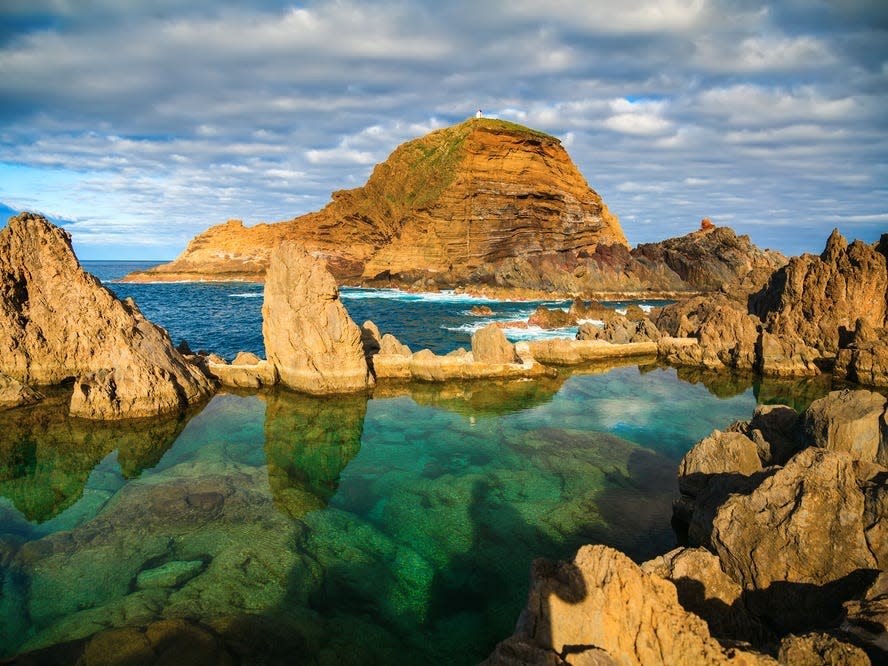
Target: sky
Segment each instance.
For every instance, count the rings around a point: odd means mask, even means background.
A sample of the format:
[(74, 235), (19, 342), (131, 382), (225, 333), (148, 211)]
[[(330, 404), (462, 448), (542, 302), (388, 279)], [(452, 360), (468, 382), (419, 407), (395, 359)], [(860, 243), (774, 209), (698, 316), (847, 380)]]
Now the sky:
[(171, 259), (205, 228), (236, 217), (248, 224), (287, 219), (325, 206), (334, 190), (362, 186), (372, 169), (404, 141), (472, 116), (479, 106), (486, 115), (518, 122), (558, 136), (586, 179), (619, 218), (630, 243), (650, 242), (693, 231), (704, 216), (749, 235), (755, 244), (792, 254), (820, 251), (834, 226), (847, 236), (874, 242), (888, 227), (888, 4), (885, 0), (682, 0), (601, 2), (593, 0), (306, 2), (191, 0), (1, 0), (0, 13), (0, 210), (38, 210), (60, 221), (71, 233), (80, 259)]

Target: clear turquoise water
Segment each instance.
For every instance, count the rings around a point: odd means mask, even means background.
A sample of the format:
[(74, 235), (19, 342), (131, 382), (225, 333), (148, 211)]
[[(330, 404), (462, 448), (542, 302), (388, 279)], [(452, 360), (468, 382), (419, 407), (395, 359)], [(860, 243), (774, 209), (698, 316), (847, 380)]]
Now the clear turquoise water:
[[(379, 385), (371, 396), (314, 398), (283, 391), (220, 394), (181, 418), (124, 423), (91, 423), (65, 417), (66, 393), (59, 389), (41, 405), (0, 414), (0, 657), (42, 649), (50, 663), (73, 661), (84, 639), (103, 631), (117, 651), (128, 647), (114, 629), (156, 627), (160, 619), (198, 626), (245, 663), (392, 664), (475, 664), (512, 630), (525, 600), (530, 563), (537, 557), (569, 558), (581, 543), (606, 543), (641, 561), (676, 544), (670, 521), (677, 460), (699, 437), (750, 414), (756, 401), (786, 401), (800, 407), (829, 388), (822, 382), (752, 384), (749, 380), (651, 367), (583, 368), (549, 380), (435, 385)], [(191, 321), (191, 314), (215, 300), (229, 302), (231, 285), (144, 286), (158, 309), (210, 346), (223, 340), (209, 316)], [(427, 323), (442, 314), (423, 314), (424, 302), (410, 304)], [(464, 321), (453, 313), (466, 305), (450, 302), (440, 310)], [(256, 331), (228, 312), (249, 339)], [(383, 294), (378, 300), (403, 304), (403, 298)]]

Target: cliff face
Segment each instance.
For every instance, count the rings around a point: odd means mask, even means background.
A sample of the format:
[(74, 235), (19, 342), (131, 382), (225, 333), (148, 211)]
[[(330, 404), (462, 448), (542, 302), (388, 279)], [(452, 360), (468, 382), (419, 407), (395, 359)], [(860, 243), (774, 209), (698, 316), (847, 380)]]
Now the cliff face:
[(213, 227), (193, 239), (181, 256), (171, 263), (129, 277), (133, 280), (212, 279), (262, 279), (273, 247), (285, 240), (297, 240), (310, 252), (326, 259), (331, 272), (341, 281), (393, 280), (402, 283), (430, 280), (440, 287), (491, 276), (496, 265), (516, 257), (575, 261), (578, 256), (593, 254), (598, 244), (628, 246), (618, 222), (595, 191), (591, 189), (556, 138), (510, 123), (487, 119), (473, 119), (403, 144), (383, 163), (377, 166), (364, 187), (335, 193), (325, 209), (285, 222), (245, 228), (237, 220)]

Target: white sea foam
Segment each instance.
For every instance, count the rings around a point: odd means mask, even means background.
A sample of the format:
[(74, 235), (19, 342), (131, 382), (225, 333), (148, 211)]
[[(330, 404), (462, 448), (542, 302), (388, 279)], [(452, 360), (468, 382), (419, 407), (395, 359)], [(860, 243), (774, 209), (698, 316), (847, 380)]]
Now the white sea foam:
[(353, 300), (370, 299), (385, 299), (418, 302), (465, 303), (497, 303), (497, 300), (488, 298), (459, 293), (452, 290), (444, 290), (437, 292), (411, 292), (390, 288), (375, 289), (355, 287), (342, 287), (339, 294), (345, 299)]
[(243, 293), (229, 294), (228, 297), (247, 298), (259, 298), (263, 297), (263, 292), (257, 292), (253, 293)]
[[(567, 337), (575, 338), (578, 329), (576, 326), (550, 329), (545, 329), (538, 326), (529, 326), (525, 327), (501, 327), (506, 338), (513, 342), (520, 341), (538, 340)], [(495, 320), (487, 319), (477, 320), (456, 326), (441, 326), (445, 330), (463, 333), (470, 335), (491, 323), (496, 323)]]

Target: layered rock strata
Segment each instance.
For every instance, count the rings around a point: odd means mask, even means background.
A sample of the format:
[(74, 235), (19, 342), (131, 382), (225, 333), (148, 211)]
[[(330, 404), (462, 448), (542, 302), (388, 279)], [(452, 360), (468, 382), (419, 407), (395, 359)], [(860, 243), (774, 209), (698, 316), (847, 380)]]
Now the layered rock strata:
[(598, 243), (627, 245), (619, 223), (575, 167), (558, 139), (518, 125), (492, 119), (473, 119), (405, 143), (375, 168), (364, 187), (335, 193), (325, 209), (282, 223), (245, 228), (236, 220), (210, 229), (193, 240), (178, 260), (141, 275), (146, 279), (230, 279), (234, 277), (261, 279), (273, 248), (284, 240), (297, 240), (311, 252), (326, 258), (332, 272), (339, 280), (388, 279), (407, 281), (430, 275), (443, 284), (459, 284), (511, 257), (535, 255), (555, 258), (593, 252)]
[(364, 390), (373, 384), (365, 357), (359, 328), (351, 319), (339, 298), (338, 288), (323, 259), (311, 255), (297, 244), (288, 242), (280, 245), (272, 254), (265, 284), (263, 308), (263, 337), (268, 360), (284, 385), (302, 392), (314, 394), (346, 393)]
[(312, 253), (324, 257), (339, 283), (434, 288), (473, 285), (482, 289), (527, 290), (564, 293), (666, 293), (709, 290), (752, 269), (765, 267), (772, 270), (786, 261), (780, 254), (755, 248), (746, 236), (737, 236), (731, 229), (711, 226), (679, 238), (640, 246), (631, 251), (618, 221), (580, 173), (557, 138), (519, 125), (493, 119), (473, 119), (402, 144), (375, 169), (364, 187), (333, 193), (331, 202), (321, 210), (284, 222), (246, 227), (237, 219), (212, 227), (195, 238), (175, 261), (128, 277), (132, 280), (263, 280), (273, 248), (285, 241), (297, 241)]
[(55, 384), (74, 379), (75, 384), (70, 406), (70, 414), (93, 419), (112, 419), (142, 417), (178, 411), (210, 394), (212, 386), (209, 380), (175, 350), (166, 331), (144, 318), (132, 300), (121, 301), (81, 268), (71, 246), (70, 236), (38, 215), (24, 213), (10, 219), (0, 236), (0, 372), (25, 384)]

